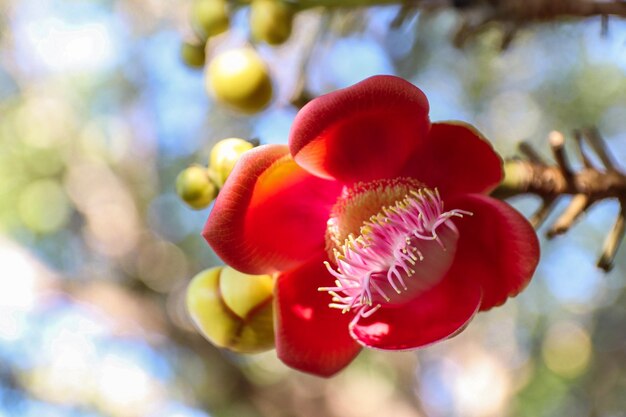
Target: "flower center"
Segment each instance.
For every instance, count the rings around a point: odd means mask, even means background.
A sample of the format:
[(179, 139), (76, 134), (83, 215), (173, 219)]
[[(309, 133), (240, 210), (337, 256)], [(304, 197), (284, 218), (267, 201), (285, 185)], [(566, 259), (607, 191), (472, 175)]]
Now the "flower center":
[(328, 292), (333, 297), (330, 307), (341, 309), (344, 313), (356, 308), (360, 316), (368, 317), (382, 306), (395, 307), (406, 303), (439, 281), (451, 266), (456, 250), (458, 231), (449, 218), (473, 214), (459, 209), (444, 211), (444, 205), (437, 190), (429, 189), (418, 181), (408, 178), (399, 178), (392, 180), (379, 180), (366, 183), (358, 183), (345, 191), (334, 206), (328, 223), (326, 237), (330, 259), (334, 259), (335, 267), (326, 262), (326, 267), (336, 279), (334, 287), (325, 287), (318, 290)]

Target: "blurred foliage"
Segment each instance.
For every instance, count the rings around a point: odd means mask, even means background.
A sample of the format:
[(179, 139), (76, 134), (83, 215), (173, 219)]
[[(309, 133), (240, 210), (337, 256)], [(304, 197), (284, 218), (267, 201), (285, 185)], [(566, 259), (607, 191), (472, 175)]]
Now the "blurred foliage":
[[(268, 107), (255, 116), (241, 116), (207, 98), (202, 72), (185, 67), (180, 57), (182, 38), (191, 31), (190, 4), (152, 0), (105, 0), (90, 2), (11, 0), (0, 2), (0, 234), (0, 356), (0, 416), (146, 416), (150, 417), (345, 416), (622, 416), (626, 407), (626, 294), (624, 290), (625, 255), (619, 255), (614, 272), (605, 276), (593, 267), (596, 253), (617, 209), (610, 201), (601, 203), (565, 237), (543, 244), (543, 257), (534, 281), (522, 295), (488, 315), (479, 315), (464, 334), (416, 354), (368, 352), (333, 380), (320, 380), (286, 369), (271, 352), (242, 358), (216, 349), (196, 334), (184, 309), (185, 288), (193, 274), (220, 263), (199, 235), (209, 210), (193, 211), (176, 197), (176, 175), (191, 163), (206, 164), (212, 145), (224, 137), (260, 138), (262, 143), (285, 143), (296, 109), (288, 103), (302, 79), (309, 94), (316, 95), (355, 83), (370, 74), (397, 73), (424, 89), (431, 102), (431, 120), (462, 119), (479, 127), (503, 155), (513, 155), (517, 140), (527, 139), (546, 149), (543, 141), (549, 131), (595, 124), (600, 128), (619, 161), (626, 161), (626, 22), (612, 20), (607, 37), (601, 37), (598, 19), (531, 27), (518, 33), (508, 50), (500, 51), (502, 35), (495, 27), (457, 50), (449, 39), (458, 22), (457, 12), (419, 15), (391, 28), (398, 6), (338, 10), (329, 15), (317, 10), (296, 13), (291, 37), (281, 46), (254, 45), (272, 77), (274, 96)], [(210, 38), (205, 50), (208, 62), (221, 52), (250, 46), (249, 7), (231, 9), (229, 31)], [(527, 214), (538, 203), (521, 198), (514, 203)]]

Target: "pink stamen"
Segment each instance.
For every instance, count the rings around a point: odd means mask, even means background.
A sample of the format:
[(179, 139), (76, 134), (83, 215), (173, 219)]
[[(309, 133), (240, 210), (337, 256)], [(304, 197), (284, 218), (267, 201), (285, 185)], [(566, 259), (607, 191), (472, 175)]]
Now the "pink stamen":
[(437, 231), (442, 225), (456, 230), (453, 224), (448, 221), (453, 217), (462, 217), (473, 213), (455, 208), (446, 212), (438, 191), (424, 188), (418, 191), (411, 191), (404, 199), (389, 207), (384, 207), (380, 213), (371, 217), (361, 229), (361, 235), (355, 238), (352, 234), (345, 241), (340, 251), (334, 251), (337, 266), (335, 270), (328, 262), (324, 263), (330, 274), (336, 278), (335, 287), (321, 287), (319, 291), (327, 291), (333, 298), (329, 307), (341, 309), (344, 313), (358, 308), (357, 316), (368, 317), (375, 313), (385, 302), (392, 302), (392, 298), (388, 296), (382, 286), (387, 283), (398, 295), (409, 289), (405, 279), (410, 279), (415, 273), (424, 256), (418, 248), (420, 241), (436, 241), (444, 252), (446, 248)]

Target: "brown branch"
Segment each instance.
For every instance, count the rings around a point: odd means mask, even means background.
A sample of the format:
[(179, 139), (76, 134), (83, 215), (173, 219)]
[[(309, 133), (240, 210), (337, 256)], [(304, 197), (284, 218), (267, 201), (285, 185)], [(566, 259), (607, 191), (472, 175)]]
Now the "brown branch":
[[(607, 199), (616, 199), (621, 207), (620, 213), (612, 230), (607, 237), (598, 263), (599, 267), (607, 271), (612, 268), (617, 250), (624, 236), (626, 228), (626, 175), (617, 169), (614, 160), (597, 130), (592, 128), (574, 132), (577, 148), (584, 165), (583, 169), (576, 171), (572, 169), (564, 150), (565, 137), (558, 132), (552, 132), (548, 139), (557, 163), (550, 165), (526, 142), (520, 143), (520, 149), (526, 159), (513, 159), (505, 161), (505, 179), (493, 195), (499, 198), (505, 198), (526, 193), (538, 195), (543, 200), (540, 208), (530, 219), (533, 226), (539, 227), (552, 211), (557, 200), (563, 196), (572, 196), (570, 203), (547, 231), (548, 239), (568, 231), (579, 217), (595, 202)], [(603, 170), (594, 167), (581, 145), (584, 139), (595, 152), (603, 165)]]
[(626, 17), (626, 3), (622, 0), (502, 0), (468, 0), (464, 1), (442, 0), (299, 0), (294, 2), (300, 10), (317, 7), (334, 8), (361, 7), (387, 5), (402, 5), (406, 8), (412, 7), (429, 10), (436, 9), (456, 8), (465, 12), (478, 10), (493, 13), (495, 18), (502, 21), (506, 20), (519, 22), (528, 21), (537, 21), (554, 20), (565, 17), (614, 16)]
[(506, 160), (505, 171), (516, 171), (516, 177), (507, 179), (495, 193), (504, 198), (520, 194), (528, 193), (535, 194), (543, 198), (555, 198), (565, 195), (588, 194), (593, 202), (610, 198), (623, 198), (626, 194), (626, 176), (618, 171), (608, 171), (604, 172), (591, 168), (585, 168), (571, 175), (571, 181), (568, 180), (559, 166), (548, 166), (529, 161), (517, 159)]
[(483, 32), (494, 24), (499, 24), (503, 30), (503, 36), (501, 44), (501, 49), (506, 49), (510, 44), (519, 28), (530, 23), (552, 21), (575, 18), (585, 18), (595, 16), (601, 16), (601, 31), (605, 34), (608, 30), (608, 16), (626, 18), (626, 2), (622, 0), (605, 1), (597, 0), (509, 0), (484, 1), (476, 0), (467, 2), (463, 9), (463, 20), (459, 25), (454, 40), (455, 45), (461, 46), (468, 40)]
[(581, 17), (614, 15), (623, 17), (626, 16), (626, 3), (622, 0), (606, 1), (598, 0), (594, 1), (590, 0), (503, 0), (495, 2), (498, 18), (503, 20), (512, 18), (518, 21), (527, 21), (552, 20), (564, 17)]

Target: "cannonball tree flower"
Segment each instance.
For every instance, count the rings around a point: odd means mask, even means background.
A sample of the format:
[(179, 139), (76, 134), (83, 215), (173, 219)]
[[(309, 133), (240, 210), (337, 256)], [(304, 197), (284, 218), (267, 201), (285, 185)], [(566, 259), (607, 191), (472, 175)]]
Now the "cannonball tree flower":
[(375, 76), (348, 88), (325, 95), (310, 102), (298, 113), (289, 136), (289, 146), (265, 145), (247, 152), (236, 166), (215, 203), (202, 235), (227, 264), (247, 274), (275, 274), (275, 329), (277, 354), (286, 365), (317, 375), (330, 376), (346, 366), (357, 355), (362, 346), (386, 350), (416, 349), (459, 334), (478, 311), (487, 311), (519, 293), (527, 285), (538, 263), (539, 249), (535, 232), (525, 218), (505, 203), (486, 196), (502, 179), (502, 161), (489, 144), (472, 126), (457, 122), (429, 123), (429, 104), (423, 92), (403, 79), (391, 76)]

